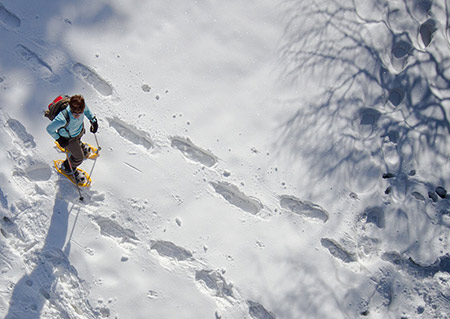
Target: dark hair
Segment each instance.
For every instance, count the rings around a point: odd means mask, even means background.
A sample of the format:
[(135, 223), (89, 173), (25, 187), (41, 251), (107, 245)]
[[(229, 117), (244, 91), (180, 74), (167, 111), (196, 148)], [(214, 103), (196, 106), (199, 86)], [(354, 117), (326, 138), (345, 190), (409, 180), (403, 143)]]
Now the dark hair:
[(74, 113), (80, 113), (84, 112), (85, 106), (85, 102), (83, 96), (79, 95), (75, 95), (70, 98), (70, 103), (69, 101), (71, 112)]

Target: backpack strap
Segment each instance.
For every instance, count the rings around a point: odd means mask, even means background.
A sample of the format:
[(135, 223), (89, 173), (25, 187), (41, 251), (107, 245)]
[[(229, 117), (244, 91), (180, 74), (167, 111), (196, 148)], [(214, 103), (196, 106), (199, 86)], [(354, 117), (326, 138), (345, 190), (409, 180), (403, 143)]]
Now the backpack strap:
[(72, 137), (70, 134), (69, 130), (67, 128), (70, 122), (70, 117), (67, 110), (65, 109), (60, 112), (63, 113), (64, 116), (66, 121), (66, 124), (58, 129), (57, 132), (59, 135), (59, 131), (62, 129), (65, 129), (69, 136), (69, 138), (73, 138)]

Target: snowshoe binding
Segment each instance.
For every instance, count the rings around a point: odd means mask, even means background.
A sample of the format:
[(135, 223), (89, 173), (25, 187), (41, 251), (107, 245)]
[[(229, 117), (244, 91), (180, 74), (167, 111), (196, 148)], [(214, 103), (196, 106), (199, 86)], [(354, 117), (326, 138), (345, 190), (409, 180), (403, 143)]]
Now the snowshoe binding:
[[(83, 143), (85, 142), (81, 143), (81, 147), (83, 151), (85, 160), (86, 159), (94, 159), (99, 156), (99, 153), (97, 148), (87, 143)], [(58, 142), (56, 141), (55, 140), (55, 144), (58, 149), (62, 152), (66, 152), (66, 149), (60, 146)]]
[(61, 174), (67, 178), (73, 183), (76, 184), (81, 187), (86, 187), (90, 186), (91, 182), (92, 182), (90, 176), (83, 170), (79, 168), (76, 168), (72, 173), (72, 171), (68, 165), (67, 165), (65, 160), (55, 160), (54, 163), (56, 170)]
[(90, 145), (86, 143), (81, 143), (81, 147), (83, 151), (84, 157), (86, 159), (90, 158), (92, 155), (92, 149)]

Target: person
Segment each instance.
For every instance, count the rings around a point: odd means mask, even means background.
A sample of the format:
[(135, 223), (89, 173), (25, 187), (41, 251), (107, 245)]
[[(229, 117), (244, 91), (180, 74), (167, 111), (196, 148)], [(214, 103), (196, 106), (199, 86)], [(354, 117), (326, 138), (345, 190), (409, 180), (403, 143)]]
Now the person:
[(98, 129), (98, 122), (96, 118), (91, 112), (89, 108), (85, 103), (83, 96), (79, 95), (75, 95), (70, 97), (69, 105), (57, 115), (47, 127), (47, 132), (58, 142), (60, 146), (66, 149), (70, 154), (60, 167), (62, 171), (68, 175), (74, 175), (76, 181), (79, 182), (83, 180), (83, 176), (80, 175), (76, 169), (84, 160), (89, 154), (89, 146), (81, 141), (81, 138), (85, 132), (84, 125), (84, 116), (86, 116), (90, 122), (90, 131), (95, 134)]

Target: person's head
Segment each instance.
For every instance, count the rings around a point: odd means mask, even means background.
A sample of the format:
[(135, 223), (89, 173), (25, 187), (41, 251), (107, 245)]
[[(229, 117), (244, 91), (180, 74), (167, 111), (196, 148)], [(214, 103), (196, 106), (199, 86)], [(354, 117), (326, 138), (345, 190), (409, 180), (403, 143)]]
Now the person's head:
[(73, 115), (75, 116), (79, 116), (84, 112), (85, 106), (85, 102), (83, 96), (79, 95), (75, 95), (70, 98), (69, 106), (70, 104), (70, 109)]

